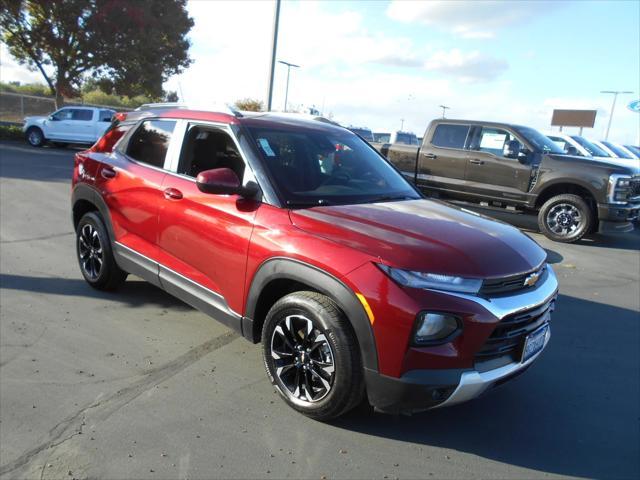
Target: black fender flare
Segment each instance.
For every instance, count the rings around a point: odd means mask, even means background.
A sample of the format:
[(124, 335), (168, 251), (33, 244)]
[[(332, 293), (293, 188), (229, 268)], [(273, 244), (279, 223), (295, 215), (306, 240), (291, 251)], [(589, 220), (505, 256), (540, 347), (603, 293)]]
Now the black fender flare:
[(262, 263), (254, 276), (248, 293), (242, 330), (244, 336), (250, 340), (255, 341), (257, 325), (254, 318), (259, 298), (265, 286), (274, 280), (281, 279), (291, 280), (306, 284), (335, 301), (350, 321), (357, 338), (364, 368), (369, 370), (378, 371), (377, 351), (373, 331), (368, 317), (362, 305), (352, 290), (339, 279), (317, 267), (301, 261), (288, 258), (276, 257)]
[(105, 223), (110, 238), (112, 242), (115, 240), (115, 236), (111, 220), (111, 217), (109, 209), (101, 194), (94, 188), (86, 184), (80, 183), (73, 188), (71, 201), (72, 207), (72, 221), (75, 231), (75, 225), (74, 212), (76, 203), (81, 200), (88, 201), (96, 207)]

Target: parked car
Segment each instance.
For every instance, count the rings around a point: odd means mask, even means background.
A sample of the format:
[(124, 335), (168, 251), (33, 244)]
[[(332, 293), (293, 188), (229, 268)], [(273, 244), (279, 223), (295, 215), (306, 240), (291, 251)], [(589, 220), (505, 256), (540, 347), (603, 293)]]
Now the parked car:
[(557, 280), (542, 248), (515, 228), (424, 197), (376, 151), (352, 132), (333, 124), (269, 113), (249, 114), (174, 110), (117, 115), (118, 121), (93, 148), (75, 155), (72, 202), (78, 261), (84, 279), (95, 289), (113, 289), (134, 273), (237, 330), (252, 343), (261, 342), (267, 375), (286, 404), (310, 417), (322, 420), (338, 417), (367, 398), (372, 406), (384, 412), (414, 411), (456, 404), (471, 399), (526, 370), (543, 350), (550, 337), (549, 322), (557, 294)]
[(613, 158), (610, 154), (600, 147), (594, 144), (585, 138), (577, 135), (570, 135), (560, 132), (552, 132), (544, 134), (561, 148), (566, 154), (575, 156), (590, 157), (602, 160), (610, 160)]
[(370, 129), (366, 128), (348, 127), (350, 131), (358, 135), (368, 142), (374, 142), (374, 137), (372, 132)]
[(634, 154), (637, 158), (640, 158), (640, 146), (636, 146), (628, 144), (625, 144), (624, 147), (629, 151)]
[(373, 135), (375, 144), (376, 143), (389, 143), (391, 137), (391, 133), (378, 132), (374, 132)]
[(635, 160), (637, 157), (632, 153), (628, 151), (622, 146), (613, 142), (603, 140), (594, 142), (596, 144), (603, 149), (613, 157), (628, 160)]
[(24, 119), (23, 131), (29, 144), (35, 147), (39, 147), (50, 141), (61, 147), (69, 143), (88, 144), (93, 144), (101, 137), (110, 125), (115, 111), (110, 109), (81, 106), (66, 106), (47, 116), (31, 116)]
[(391, 134), (390, 138), (389, 143), (394, 144), (415, 145), (419, 145), (416, 134), (410, 132), (396, 131)]
[(385, 145), (379, 150), (424, 191), (449, 198), (474, 202), (489, 206), (538, 212), (538, 226), (547, 237), (560, 242), (575, 242), (591, 231), (612, 232), (625, 232), (633, 230), (633, 220), (637, 218), (640, 210), (640, 169), (616, 159), (607, 160), (570, 156), (549, 138), (529, 127), (491, 122), (441, 119), (432, 121), (427, 130), (421, 147)]

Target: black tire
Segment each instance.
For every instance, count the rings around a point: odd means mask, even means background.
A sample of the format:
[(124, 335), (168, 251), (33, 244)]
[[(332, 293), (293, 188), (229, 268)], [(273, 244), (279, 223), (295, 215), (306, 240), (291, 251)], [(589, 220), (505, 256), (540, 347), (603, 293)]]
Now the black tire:
[(116, 263), (113, 255), (112, 246), (104, 223), (97, 212), (89, 212), (84, 215), (79, 222), (76, 231), (76, 251), (81, 272), (86, 281), (94, 288), (101, 290), (114, 290), (126, 280), (127, 273), (120, 269)]
[(562, 194), (553, 197), (546, 201), (541, 208), (538, 214), (538, 224), (541, 232), (547, 237), (557, 242), (570, 243), (578, 241), (586, 234), (590, 232), (595, 222), (595, 216), (593, 210), (583, 198), (574, 194)]
[(25, 137), (27, 141), (31, 146), (35, 147), (39, 147), (43, 146), (46, 140), (43, 133), (41, 129), (37, 127), (29, 127), (25, 133)]
[[(325, 421), (338, 417), (361, 403), (364, 395), (363, 369), (357, 342), (348, 319), (331, 299), (319, 293), (308, 291), (300, 291), (287, 295), (276, 302), (267, 314), (262, 333), (263, 359), (268, 376), (277, 391), (289, 406), (314, 420)], [(290, 329), (289, 343), (282, 340), (286, 337), (287, 321)], [(313, 329), (308, 333), (309, 320)], [(297, 344), (304, 346), (298, 350)]]

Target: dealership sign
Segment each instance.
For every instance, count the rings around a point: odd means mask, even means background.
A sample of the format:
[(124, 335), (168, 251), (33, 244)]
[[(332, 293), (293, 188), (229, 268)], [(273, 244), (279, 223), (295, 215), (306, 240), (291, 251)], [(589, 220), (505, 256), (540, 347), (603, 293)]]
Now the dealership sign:
[(638, 113), (640, 113), (640, 99), (630, 102), (627, 106), (627, 108), (632, 111)]

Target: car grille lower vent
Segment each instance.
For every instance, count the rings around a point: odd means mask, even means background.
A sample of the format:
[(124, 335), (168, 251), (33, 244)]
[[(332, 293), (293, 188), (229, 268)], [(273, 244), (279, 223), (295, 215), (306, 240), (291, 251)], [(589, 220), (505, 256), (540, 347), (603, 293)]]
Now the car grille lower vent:
[(484, 281), (479, 292), (480, 296), (490, 297), (532, 288), (540, 282), (544, 281), (547, 273), (546, 265), (536, 270), (512, 276), (495, 279), (488, 279)]

